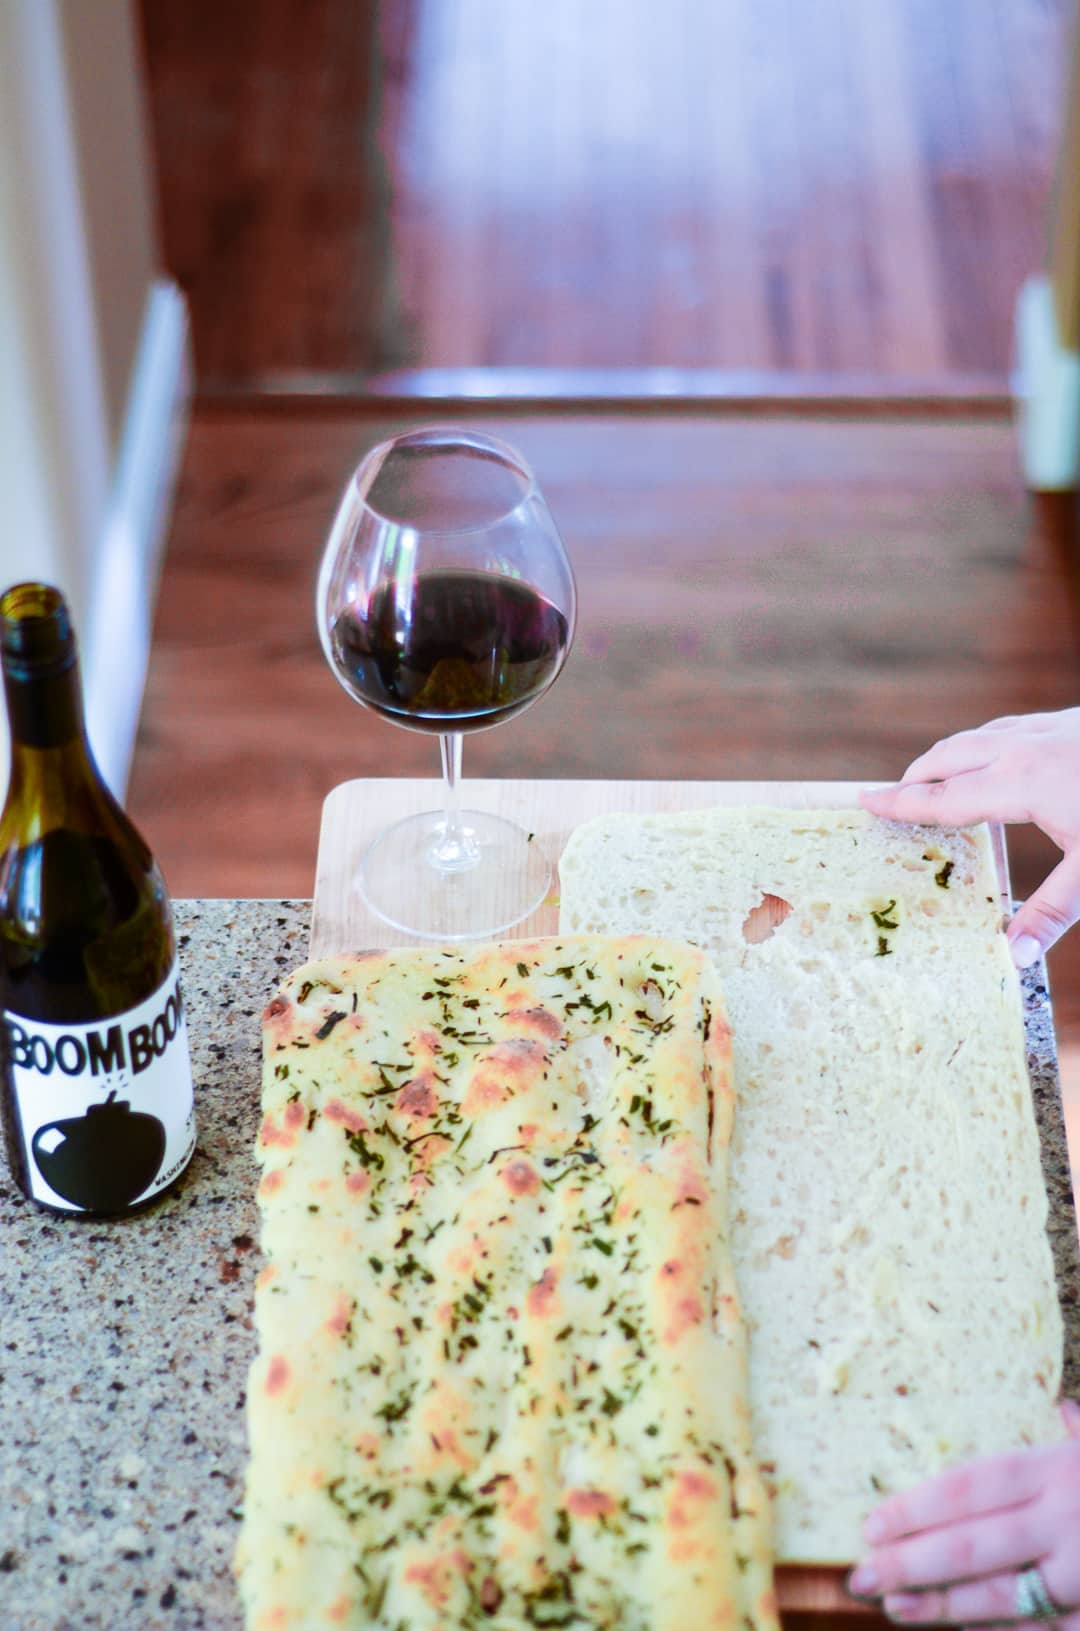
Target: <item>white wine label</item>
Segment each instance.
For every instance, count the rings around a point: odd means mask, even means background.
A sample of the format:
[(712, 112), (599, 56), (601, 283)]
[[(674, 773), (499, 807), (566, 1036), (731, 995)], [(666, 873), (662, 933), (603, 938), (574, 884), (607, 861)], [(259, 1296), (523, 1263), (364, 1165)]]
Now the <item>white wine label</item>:
[(16, 1134), (21, 1138), (28, 1187), (37, 1201), (66, 1212), (120, 1213), (153, 1197), (175, 1179), (191, 1158), (195, 1145), (193, 1090), (186, 1024), (177, 962), (155, 994), (128, 1011), (90, 1024), (49, 1024), (5, 1010), (3, 1047), (15, 1104)]

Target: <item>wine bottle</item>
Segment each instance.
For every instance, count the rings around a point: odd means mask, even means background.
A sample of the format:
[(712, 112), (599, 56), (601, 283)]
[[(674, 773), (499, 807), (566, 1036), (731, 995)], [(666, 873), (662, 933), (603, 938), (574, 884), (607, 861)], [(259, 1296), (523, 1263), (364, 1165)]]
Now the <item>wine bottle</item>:
[(45, 584), (23, 583), (0, 595), (0, 659), (11, 734), (10, 781), (0, 820), (0, 1112), (13, 1176), (25, 1195), (52, 1213), (75, 1216), (121, 1216), (141, 1208), (173, 1186), (189, 1162), (195, 1146), (192, 1076), (171, 909), (162, 879), (150, 851), (101, 779), (86, 738), (75, 636), (63, 595)]

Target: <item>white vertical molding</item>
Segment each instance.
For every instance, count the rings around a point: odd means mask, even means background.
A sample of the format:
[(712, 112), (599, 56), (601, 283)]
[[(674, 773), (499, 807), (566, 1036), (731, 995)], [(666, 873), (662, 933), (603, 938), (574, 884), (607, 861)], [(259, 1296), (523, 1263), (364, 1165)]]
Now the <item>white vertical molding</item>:
[(97, 530), (106, 505), (112, 465), (85, 232), (58, 16), (54, 0), (4, 0), (0, 7), (0, 357), (0, 471), (5, 501), (0, 540), (0, 575), (6, 583), (31, 575), (50, 578), (69, 594), (80, 627), (87, 611)]
[(100, 768), (116, 796), (123, 798), (138, 723), (150, 647), (157, 579), (189, 406), (191, 371), (187, 310), (177, 286), (162, 279), (152, 287), (146, 306), (129, 392), (107, 512), (103, 523), (83, 647), (88, 732)]
[(1080, 353), (1066, 349), (1061, 339), (1055, 308), (1053, 288), (1048, 276), (1029, 278), (1022, 287), (1017, 302), (1015, 328), (1017, 365), (1013, 380), (1013, 394), (1016, 403), (1021, 462), (1026, 484), (1032, 491), (1068, 491), (1080, 487)]
[[(90, 738), (106, 780), (123, 797), (145, 681), (158, 565), (188, 399), (190, 370), (186, 308), (177, 287), (154, 276), (156, 259), (152, 186), (131, 0), (0, 0), (0, 480), (5, 501), (0, 536), (0, 587), (28, 577), (54, 582), (69, 597), (80, 636)], [(0, 792), (6, 780), (8, 751), (6, 721), (0, 708)]]

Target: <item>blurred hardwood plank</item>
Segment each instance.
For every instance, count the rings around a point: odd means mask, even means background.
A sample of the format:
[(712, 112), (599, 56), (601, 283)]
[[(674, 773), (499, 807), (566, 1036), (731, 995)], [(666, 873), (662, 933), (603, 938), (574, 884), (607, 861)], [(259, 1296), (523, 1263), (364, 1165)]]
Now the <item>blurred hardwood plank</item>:
[(1069, 0), (668, 0), (546, 0), (542, 7), (473, 0), (277, 0), (221, 7), (216, 0), (142, 0), (167, 260), (191, 296), (197, 360), (204, 379), (245, 380), (276, 370), (367, 372), (397, 367), (696, 367), (917, 375), (1008, 370), (1013, 299), (1023, 276), (1043, 265), (1049, 183), (1060, 124)]
[(739, 358), (751, 366), (766, 367), (771, 355), (768, 298), (758, 256), (756, 221), (758, 197), (755, 156), (747, 128), (752, 97), (744, 68), (741, 7), (715, 6), (706, 10), (710, 28), (702, 44), (704, 57), (713, 64), (716, 79), (714, 95), (690, 98), (689, 105), (700, 121), (692, 136), (695, 150), (724, 156), (708, 166), (698, 198), (704, 226), (702, 258), (711, 269), (712, 287), (701, 301), (705, 325), (699, 365), (721, 358), (730, 363)]
[(887, 185), (864, 189), (867, 237), (875, 246), (878, 363), (885, 374), (942, 369), (945, 356), (945, 311), (935, 267), (935, 250), (930, 203), (921, 164), (920, 134), (907, 51), (903, 9), (895, 5), (870, 7), (854, 2), (849, 13), (853, 54), (852, 75), (862, 91), (862, 139), (867, 151), (867, 169), (872, 177), (888, 178)]
[(1080, 346), (1080, 30), (1079, 26), (1073, 39), (1066, 97), (1065, 130), (1061, 145), (1057, 172), (1050, 239), (1049, 266), (1060, 345), (1066, 350), (1075, 352)]
[(384, 166), (377, 148), (377, 0), (260, 0), (259, 5), (219, 4), (217, 0), (144, 0), (141, 12), (156, 147), (165, 259), (189, 296), (197, 366), (228, 377), (247, 374), (256, 358), (267, 367), (340, 367), (345, 358), (384, 355), (383, 327), (392, 281), (383, 264), (390, 245)]
[[(1065, 60), (1071, 35), (1075, 38), (1080, 21), (1076, 0), (1049, 0), (1043, 5), (1016, 5), (1014, 0), (994, 0), (993, 6), (1007, 69), (1008, 104), (1001, 114), (1010, 117), (1018, 160), (1019, 201), (1028, 223), (1028, 231), (1045, 249), (1049, 235), (1050, 183), (1063, 140), (1066, 85)], [(1049, 95), (1024, 94), (1024, 86), (1034, 86), (1049, 55), (1057, 56), (1057, 68)]]

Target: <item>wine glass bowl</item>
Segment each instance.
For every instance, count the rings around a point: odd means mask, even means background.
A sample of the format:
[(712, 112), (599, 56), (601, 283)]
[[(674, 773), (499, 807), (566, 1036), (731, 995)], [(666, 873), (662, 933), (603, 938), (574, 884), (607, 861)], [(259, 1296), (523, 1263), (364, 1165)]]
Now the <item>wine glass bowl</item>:
[(362, 861), (359, 885), (369, 907), (392, 926), (420, 937), (456, 940), (496, 934), (529, 914), (547, 893), (551, 867), (525, 833), (500, 818), (457, 808), (462, 736), (512, 719), (544, 694), (561, 670), (573, 637), (576, 603), (573, 574), (557, 530), (529, 467), (513, 449), (481, 433), (429, 427), (382, 442), (367, 455), (345, 489), (323, 556), (317, 588), (317, 618), (322, 648), (337, 679), (354, 699), (397, 725), (441, 736), (445, 808), (400, 823), (379, 838)]

